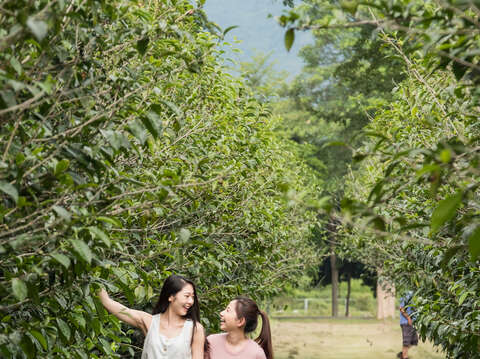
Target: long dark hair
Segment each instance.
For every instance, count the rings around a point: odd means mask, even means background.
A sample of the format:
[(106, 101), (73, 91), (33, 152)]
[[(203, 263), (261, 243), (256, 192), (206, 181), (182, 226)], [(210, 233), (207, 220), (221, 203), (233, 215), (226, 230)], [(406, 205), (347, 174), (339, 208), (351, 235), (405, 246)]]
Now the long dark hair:
[(178, 275), (173, 274), (166, 278), (163, 284), (158, 301), (153, 310), (153, 315), (161, 313), (165, 313), (170, 303), (169, 300), (170, 296), (174, 296), (180, 291), (187, 285), (190, 284), (193, 288), (194, 302), (192, 306), (188, 309), (187, 313), (184, 318), (192, 320), (193, 324), (192, 334), (192, 338), (191, 343), (193, 343), (193, 339), (197, 322), (200, 322), (200, 315), (199, 302), (197, 297), (195, 285), (192, 281), (188, 279)]
[(256, 302), (249, 298), (244, 296), (239, 296), (235, 298), (236, 311), (238, 319), (245, 318), (245, 325), (244, 329), (245, 333), (253, 332), (257, 328), (258, 322), (258, 316), (262, 316), (262, 326), (260, 335), (254, 340), (260, 345), (264, 351), (267, 359), (273, 359), (273, 352), (270, 326), (268, 317), (264, 311), (260, 310)]

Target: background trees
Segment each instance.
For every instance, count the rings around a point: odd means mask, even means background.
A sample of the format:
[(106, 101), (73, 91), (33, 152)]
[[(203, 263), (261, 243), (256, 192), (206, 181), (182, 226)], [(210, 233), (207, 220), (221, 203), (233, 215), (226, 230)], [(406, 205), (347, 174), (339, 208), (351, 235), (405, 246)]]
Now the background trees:
[(215, 36), (202, 31), (205, 19), (188, 1), (63, 1), (5, 1), (1, 8), (0, 135), (0, 292), (1, 298), (0, 351), (4, 357), (56, 357), (73, 358), (117, 357), (140, 350), (134, 338), (103, 310), (94, 293), (101, 284), (126, 304), (148, 310), (164, 278), (173, 271), (191, 277), (198, 285), (206, 327), (212, 329), (216, 326), (217, 309), (231, 296), (246, 291), (260, 299), (271, 294), (314, 259), (307, 237), (310, 215), (302, 200), (313, 192), (306, 181), (309, 173), (273, 134), (273, 119), (266, 108), (248, 95), (242, 84), (223, 72), (216, 59)]
[(346, 188), (347, 195), (342, 201), (344, 243), (351, 255), (369, 265), (382, 268), (382, 275), (394, 281), (400, 290), (414, 289), (417, 312), (417, 324), (421, 334), (444, 348), (449, 357), (462, 358), (467, 357), (478, 358), (480, 339), (478, 333), (479, 319), (478, 281), (480, 242), (478, 235), (478, 132), (478, 26), (479, 4), (475, 1), (388, 1), (369, 1), (313, 2), (317, 10), (329, 14), (310, 18), (291, 13), (279, 21), (291, 28), (288, 39), (294, 29), (334, 30), (374, 25), (385, 42), (406, 65), (405, 79), (394, 88), (392, 102), (376, 114), (363, 133), (368, 137), (356, 152), (356, 159), (364, 159), (358, 170), (354, 171)]

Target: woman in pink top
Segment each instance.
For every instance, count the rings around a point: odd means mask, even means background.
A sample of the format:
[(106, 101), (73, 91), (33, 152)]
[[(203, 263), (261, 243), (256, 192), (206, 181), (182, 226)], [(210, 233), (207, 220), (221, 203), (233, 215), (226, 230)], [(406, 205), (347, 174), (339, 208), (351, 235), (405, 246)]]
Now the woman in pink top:
[[(211, 335), (207, 337), (208, 345), (208, 349), (206, 350), (205, 357), (211, 359), (273, 359), (272, 345), (269, 321), (266, 313), (260, 310), (254, 301), (246, 297), (240, 296), (231, 301), (225, 310), (220, 313), (221, 322), (220, 327), (225, 333)], [(248, 338), (246, 334), (252, 332), (257, 328), (258, 320), (258, 316), (262, 316), (262, 328), (259, 337), (254, 340)]]

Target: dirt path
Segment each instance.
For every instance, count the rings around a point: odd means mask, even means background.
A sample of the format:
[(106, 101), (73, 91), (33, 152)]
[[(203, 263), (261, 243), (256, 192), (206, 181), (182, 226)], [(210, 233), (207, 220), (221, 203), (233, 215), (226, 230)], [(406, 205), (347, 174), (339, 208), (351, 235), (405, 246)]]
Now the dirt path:
[[(358, 320), (323, 320), (319, 321), (305, 320), (273, 320), (271, 324), (273, 335), (275, 359), (394, 359), (401, 348), (401, 330), (396, 321)], [(409, 355), (410, 359), (442, 359), (446, 357), (437, 351), (428, 343), (419, 343), (418, 347), (411, 349)]]

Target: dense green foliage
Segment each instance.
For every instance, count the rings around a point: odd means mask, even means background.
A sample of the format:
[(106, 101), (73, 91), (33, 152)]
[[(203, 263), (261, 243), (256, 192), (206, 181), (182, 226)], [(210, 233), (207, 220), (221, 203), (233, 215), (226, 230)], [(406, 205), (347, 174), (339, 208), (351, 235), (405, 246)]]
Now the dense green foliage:
[(137, 341), (103, 310), (94, 293), (101, 284), (123, 303), (149, 311), (164, 278), (173, 271), (190, 277), (197, 282), (204, 324), (210, 329), (217, 328), (217, 312), (230, 297), (243, 291), (259, 299), (271, 294), (312, 260), (307, 240), (309, 214), (301, 203), (309, 188), (299, 179), (306, 170), (285, 150), (271, 129), (275, 125), (266, 108), (248, 95), (242, 84), (223, 72), (217, 61), (216, 37), (203, 31), (205, 17), (187, 1), (17, 1), (3, 1), (0, 12), (0, 264), (0, 352), (2, 357), (85, 358), (130, 356), (139, 350)]
[[(478, 137), (475, 120), (459, 110), (465, 100), (448, 91), (454, 79), (451, 74), (442, 73), (427, 80), (424, 73), (418, 72), (424, 81), (409, 79), (397, 89), (395, 103), (376, 117), (367, 129), (376, 136), (382, 136), (380, 141), (374, 140), (365, 144), (362, 151), (375, 152), (375, 156), (364, 160), (362, 167), (353, 174), (349, 195), (360, 203), (344, 201), (346, 213), (361, 213), (361, 217), (348, 224), (350, 234), (346, 240), (351, 247), (351, 255), (359, 256), (368, 264), (383, 269), (383, 274), (394, 280), (400, 290), (415, 289), (415, 302), (418, 312), (417, 326), (423, 336), (442, 346), (455, 358), (477, 358), (480, 322), (479, 283), (479, 260), (473, 260), (475, 249), (478, 245), (476, 217), (476, 189), (478, 181), (475, 174), (478, 153), (467, 150), (465, 144), (474, 143)], [(457, 114), (453, 122), (441, 111), (432, 110), (432, 98), (444, 104), (445, 110)], [(374, 208), (362, 207), (361, 202)]]
[[(391, 54), (404, 63), (406, 79), (393, 89), (393, 101), (382, 110), (372, 114), (372, 120), (363, 133), (369, 138), (355, 151), (354, 159), (363, 160), (359, 168), (354, 170), (346, 187), (347, 196), (342, 201), (343, 238), (340, 245), (345, 254), (381, 271), (382, 275), (395, 283), (400, 291), (414, 289), (414, 302), (417, 308), (417, 326), (421, 335), (443, 348), (450, 358), (478, 358), (480, 354), (480, 241), (478, 215), (478, 112), (479, 50), (480, 45), (479, 28), (480, 2), (473, 0), (445, 0), (411, 1), (393, 0), (339, 1), (305, 0), (310, 11), (294, 10), (286, 13), (278, 20), (288, 29), (285, 33), (286, 47), (290, 47), (297, 30), (310, 30), (323, 33), (328, 45), (334, 43), (336, 34), (351, 31), (356, 28), (375, 28), (378, 36), (390, 49)], [(375, 81), (375, 77), (364, 76), (366, 87), (357, 82), (349, 91), (353, 94), (357, 88), (361, 94), (368, 93), (368, 87), (385, 85), (383, 81)], [(318, 91), (325, 96), (335, 96), (326, 86)], [(365, 63), (360, 62), (350, 71), (363, 71)], [(341, 117), (348, 118), (348, 101)], [(360, 107), (366, 111), (365, 103)]]
[[(386, 46), (376, 35), (374, 26), (359, 27), (332, 29), (328, 31), (312, 30), (316, 42), (303, 48), (300, 52), (305, 64), (301, 74), (296, 77), (287, 92), (286, 99), (279, 110), (285, 112), (284, 130), (294, 140), (304, 145), (304, 156), (306, 160), (326, 182), (324, 190), (330, 194), (342, 192), (343, 186), (343, 177), (347, 172), (352, 159), (352, 149), (356, 144), (356, 136), (378, 109), (391, 99), (391, 89), (404, 77), (402, 72), (404, 65), (396, 58), (392, 56), (392, 49)], [(338, 6), (326, 0), (305, 0), (295, 10), (295, 19), (303, 26), (305, 22), (311, 27), (330, 21)], [(345, 143), (349, 146), (324, 146), (332, 141)]]
[(479, 142), (478, 121), (479, 20), (479, 1), (414, 1), (384, 0), (323, 2), (323, 8), (330, 12), (317, 23), (317, 18), (303, 18), (292, 12), (280, 20), (293, 31), (297, 29), (349, 29), (355, 27), (376, 26), (379, 35), (405, 64), (407, 78), (394, 89), (392, 103), (376, 114), (364, 133), (369, 137), (356, 152), (356, 158), (363, 161), (359, 169), (354, 171), (346, 188), (347, 195), (342, 204), (343, 229), (345, 233), (343, 246), (350, 255), (382, 271), (382, 275), (395, 282), (399, 291), (413, 289), (417, 315), (416, 323), (421, 335), (443, 348), (450, 358), (480, 358), (480, 241), (478, 215), (478, 184)]

